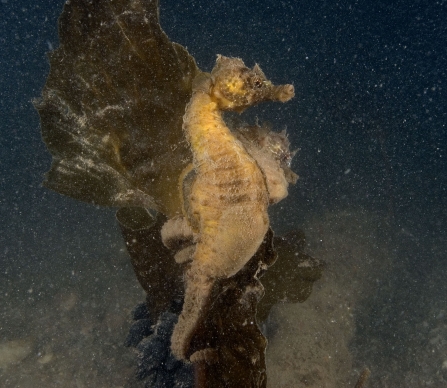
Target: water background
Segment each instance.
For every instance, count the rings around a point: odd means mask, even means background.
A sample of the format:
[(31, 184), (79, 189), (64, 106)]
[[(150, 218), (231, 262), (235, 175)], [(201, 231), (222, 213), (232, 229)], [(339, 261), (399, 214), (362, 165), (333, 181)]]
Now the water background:
[[(273, 225), (280, 232), (305, 224), (308, 219), (339, 210), (364, 209), (389, 221), (392, 233), (394, 260), (399, 272), (388, 275), (387, 287), (373, 291), (366, 315), (359, 314), (358, 336), (379, 343), (377, 350), (390, 357), (391, 349), (408, 349), (408, 338), (434, 310), (441, 312), (447, 305), (442, 279), (447, 272), (446, 231), (447, 209), (447, 3), (443, 1), (277, 1), (229, 1), (161, 1), (161, 24), (171, 39), (186, 46), (202, 70), (211, 70), (217, 54), (241, 57), (248, 66), (258, 62), (266, 75), (277, 83), (294, 83), (296, 98), (291, 103), (260, 105), (243, 118), (267, 120), (280, 130), (286, 127), (292, 144), (300, 149), (292, 165), (301, 178), (287, 199), (272, 209)], [(99, 271), (92, 279), (101, 278), (103, 266), (115, 271), (116, 281), (107, 285), (119, 291), (121, 274), (132, 301), (141, 295), (126, 259), (113, 211), (82, 204), (41, 187), (42, 176), (49, 168), (51, 159), (40, 137), (38, 115), (31, 103), (32, 98), (39, 96), (49, 69), (45, 53), (58, 46), (57, 22), (64, 1), (22, 1), (0, 0), (0, 280), (3, 304), (10, 307), (14, 301), (26, 301), (31, 305), (51, 297), (68, 282), (81, 283), (83, 271)], [(387, 314), (372, 322), (370, 313), (381, 306)], [(405, 361), (399, 374), (418, 366)], [(1, 325), (6, 339), (10, 332), (7, 318)], [(437, 372), (445, 375), (447, 365), (437, 365)], [(108, 263), (95, 266), (93, 261), (103, 259)], [(364, 355), (365, 361), (377, 359), (372, 355)], [(115, 263), (110, 257), (121, 256)]]

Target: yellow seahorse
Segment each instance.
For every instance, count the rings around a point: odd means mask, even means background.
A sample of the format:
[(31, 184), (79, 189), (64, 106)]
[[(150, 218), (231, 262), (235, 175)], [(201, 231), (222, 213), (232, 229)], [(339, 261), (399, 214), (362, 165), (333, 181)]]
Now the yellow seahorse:
[(257, 163), (226, 125), (222, 117), (222, 111), (231, 110), (239, 112), (262, 101), (273, 100), (285, 102), (293, 97), (294, 89), (292, 85), (273, 86), (257, 65), (252, 69), (247, 68), (241, 59), (218, 56), (215, 67), (210, 75), (204, 73), (195, 80), (192, 97), (186, 108), (183, 127), (193, 154), (193, 165), (184, 175), (189, 183), (187, 191), (183, 191), (185, 217), (194, 236), (195, 248), (190, 266), (186, 272), (185, 280), (186, 284), (184, 305), (171, 339), (171, 349), (176, 358), (197, 361), (205, 359), (213, 352), (206, 348), (191, 355), (188, 354), (191, 339), (205, 314), (213, 285), (219, 279), (230, 277), (239, 271), (255, 253), (259, 247), (269, 226), (267, 210), (269, 203), (269, 195), (264, 174)]

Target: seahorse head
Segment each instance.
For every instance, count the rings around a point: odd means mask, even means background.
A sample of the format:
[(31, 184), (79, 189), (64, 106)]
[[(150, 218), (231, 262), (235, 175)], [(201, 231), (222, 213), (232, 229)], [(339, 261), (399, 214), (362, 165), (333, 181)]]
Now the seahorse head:
[(221, 110), (232, 110), (240, 112), (251, 106), (263, 101), (278, 101), (285, 102), (291, 99), (294, 95), (294, 89), (293, 85), (283, 85), (275, 86), (266, 77), (261, 69), (257, 64), (251, 69), (245, 66), (244, 62), (238, 58), (231, 58), (218, 55), (216, 64), (211, 73), (211, 95)]

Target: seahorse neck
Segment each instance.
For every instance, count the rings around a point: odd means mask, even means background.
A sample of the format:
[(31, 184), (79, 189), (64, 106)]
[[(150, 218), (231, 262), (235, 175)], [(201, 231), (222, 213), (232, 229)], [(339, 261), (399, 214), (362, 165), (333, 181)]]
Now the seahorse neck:
[(183, 127), (192, 150), (195, 163), (199, 164), (206, 159), (208, 160), (217, 154), (221, 154), (225, 149), (227, 153), (234, 147), (238, 148), (234, 136), (226, 125), (217, 104), (209, 94), (202, 92), (195, 92), (192, 97), (190, 103), (188, 104), (184, 118), (184, 123)]

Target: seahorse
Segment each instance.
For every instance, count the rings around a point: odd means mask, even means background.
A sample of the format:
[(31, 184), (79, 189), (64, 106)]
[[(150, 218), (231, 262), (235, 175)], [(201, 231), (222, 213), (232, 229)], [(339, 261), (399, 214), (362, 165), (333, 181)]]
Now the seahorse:
[(237, 273), (257, 251), (269, 226), (268, 208), (269, 204), (269, 194), (265, 177), (258, 164), (224, 122), (222, 112), (229, 110), (240, 112), (262, 101), (289, 101), (294, 95), (293, 85), (274, 86), (266, 77), (257, 64), (250, 70), (240, 58), (230, 58), (219, 55), (211, 74), (202, 73), (194, 82), (192, 95), (183, 119), (183, 129), (193, 154), (193, 163), (183, 175), (182, 190), (184, 201), (184, 217), (194, 236), (195, 248), (192, 253), (192, 260), (185, 274), (185, 296), (183, 308), (173, 332), (171, 340), (171, 352), (179, 359), (195, 362), (205, 359), (214, 353), (212, 349), (203, 349), (189, 356), (190, 343), (199, 324), (205, 318), (213, 285), (220, 279), (227, 278)]

